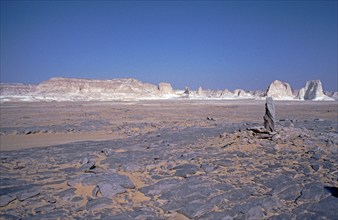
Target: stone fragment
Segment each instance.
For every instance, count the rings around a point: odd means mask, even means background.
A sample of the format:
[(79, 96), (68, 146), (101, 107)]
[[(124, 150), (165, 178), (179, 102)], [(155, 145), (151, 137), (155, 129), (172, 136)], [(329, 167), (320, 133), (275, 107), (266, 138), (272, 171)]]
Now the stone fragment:
[(278, 192), (278, 196), (280, 199), (287, 200), (295, 201), (301, 194), (300, 195), (301, 191), (301, 187), (297, 185), (291, 185), (291, 186), (279, 193)]
[(311, 164), (311, 168), (315, 171), (318, 171), (320, 169), (320, 165), (316, 163), (317, 164)]
[(98, 209), (100, 209), (108, 207), (113, 204), (111, 199), (104, 197), (99, 198), (93, 199), (88, 201), (86, 205), (86, 210), (90, 211)]
[(120, 184), (112, 183), (107, 183), (103, 182), (98, 184), (99, 190), (104, 197), (110, 198), (118, 194), (120, 194), (126, 192), (126, 189), (119, 185)]
[(0, 198), (0, 207), (2, 207), (6, 206), (10, 203), (16, 199), (16, 197), (14, 197), (6, 195), (1, 195)]
[(57, 196), (58, 196), (63, 199), (65, 200), (69, 200), (70, 199), (77, 194), (75, 194), (76, 189), (74, 188), (70, 188), (65, 190), (64, 190), (58, 193)]
[(265, 215), (263, 209), (259, 206), (255, 207), (253, 207), (246, 213), (245, 218), (245, 219), (250, 220), (264, 219)]
[(187, 177), (187, 175), (190, 175), (195, 174), (198, 168), (196, 165), (190, 164), (183, 164), (185, 165), (180, 165), (173, 168), (176, 170), (175, 175), (178, 176), (183, 177)]
[(19, 201), (23, 201), (30, 198), (34, 197), (40, 194), (40, 193), (41, 192), (37, 191), (33, 190), (35, 191), (20, 192), (17, 195), (17, 197)]
[(34, 209), (35, 212), (38, 213), (48, 213), (55, 209), (56, 207), (53, 205), (47, 204), (49, 205), (45, 205)]
[(266, 99), (265, 110), (264, 121), (264, 125), (265, 129), (269, 132), (275, 132), (275, 107), (273, 99), (271, 97), (267, 97)]

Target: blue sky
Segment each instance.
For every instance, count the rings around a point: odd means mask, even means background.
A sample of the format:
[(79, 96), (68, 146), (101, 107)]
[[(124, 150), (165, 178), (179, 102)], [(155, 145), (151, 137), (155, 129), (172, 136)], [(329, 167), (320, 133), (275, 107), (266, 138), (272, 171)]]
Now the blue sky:
[(181, 89), (187, 86), (195, 90), (200, 84), (203, 88), (216, 89), (232, 89), (241, 88), (250, 90), (265, 89), (273, 80), (277, 79), (290, 83), (293, 88), (302, 88), (307, 80), (321, 79), (325, 90), (337, 90), (337, 1), (53, 1), (1, 1), (1, 82), (38, 83), (55, 76), (81, 78), (109, 79), (116, 78), (135, 78), (148, 83), (170, 82), (174, 88)]

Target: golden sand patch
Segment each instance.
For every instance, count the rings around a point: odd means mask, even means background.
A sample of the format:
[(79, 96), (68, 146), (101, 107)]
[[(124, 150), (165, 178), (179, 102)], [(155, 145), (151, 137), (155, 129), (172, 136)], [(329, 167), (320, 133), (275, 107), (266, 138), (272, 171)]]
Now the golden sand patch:
[(145, 201), (150, 201), (150, 198), (146, 196), (141, 192), (139, 191), (134, 191), (136, 192), (132, 193), (132, 197), (131, 198), (134, 202), (138, 203), (147, 202)]
[(141, 182), (141, 177), (142, 175), (136, 172), (131, 172), (119, 171), (118, 173), (122, 175), (128, 176), (131, 181), (132, 181), (135, 186), (136, 189), (141, 188), (144, 186), (145, 186), (145, 184), (142, 180)]

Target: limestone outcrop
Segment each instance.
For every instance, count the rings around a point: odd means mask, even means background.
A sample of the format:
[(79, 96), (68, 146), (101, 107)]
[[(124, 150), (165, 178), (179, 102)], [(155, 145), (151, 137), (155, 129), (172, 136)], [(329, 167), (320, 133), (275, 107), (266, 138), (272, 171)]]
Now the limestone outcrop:
[(298, 99), (305, 100), (328, 100), (326, 101), (334, 100), (334, 99), (329, 97), (324, 94), (321, 81), (319, 80), (309, 80), (311, 81), (307, 81), (305, 87), (300, 90), (298, 95)]
[(199, 96), (203, 95), (203, 91), (201, 86), (200, 85), (197, 91), (197, 95), (201, 95)]
[(266, 92), (266, 96), (275, 98), (276, 99), (292, 99), (294, 98), (290, 84), (282, 82), (278, 80), (276, 80), (271, 83)]
[(159, 83), (159, 84), (158, 88), (161, 94), (165, 95), (169, 95), (174, 94), (174, 91), (170, 83), (166, 83), (163, 82)]

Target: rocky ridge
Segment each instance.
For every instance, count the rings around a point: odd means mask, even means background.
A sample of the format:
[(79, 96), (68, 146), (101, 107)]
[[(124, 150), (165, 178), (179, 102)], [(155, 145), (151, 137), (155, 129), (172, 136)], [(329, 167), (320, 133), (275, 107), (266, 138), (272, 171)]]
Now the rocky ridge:
[[(120, 101), (129, 100), (160, 99), (180, 99), (184, 98), (195, 99), (262, 99), (267, 96), (271, 96), (276, 100), (318, 100), (329, 101), (334, 99), (329, 97), (324, 94), (321, 82), (318, 80), (312, 81), (308, 81), (305, 88), (300, 89), (296, 98), (292, 93), (291, 85), (277, 80), (270, 85), (265, 93), (261, 91), (246, 91), (241, 89), (237, 89), (232, 92), (228, 90), (203, 90), (200, 86), (197, 91), (190, 90), (187, 86), (187, 90), (174, 90), (169, 83), (161, 83), (157, 86), (152, 84), (142, 82), (135, 79), (123, 79), (101, 80), (83, 79), (61, 78), (52, 78), (37, 85), (11, 84), (0, 84), (0, 101), (4, 102), (7, 101), (87, 101), (94, 100), (99, 101), (122, 100)], [(337, 97), (336, 93), (332, 93), (332, 97)]]

